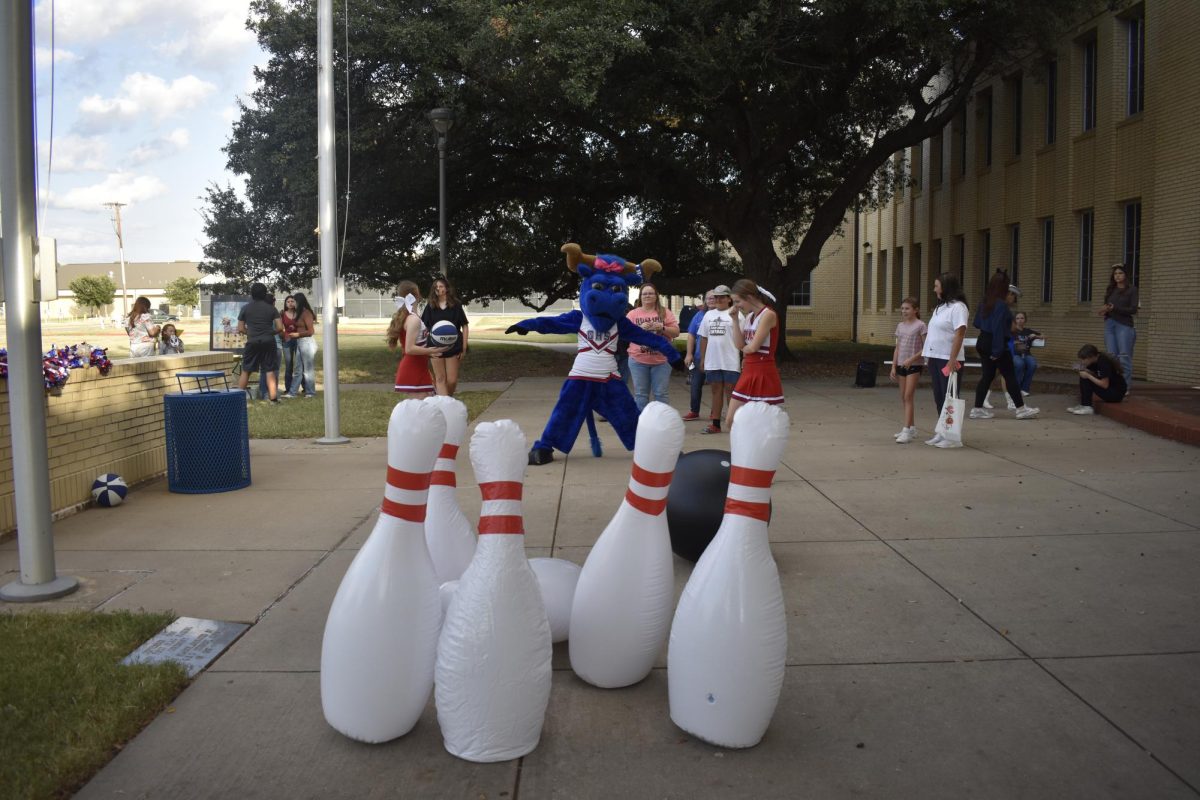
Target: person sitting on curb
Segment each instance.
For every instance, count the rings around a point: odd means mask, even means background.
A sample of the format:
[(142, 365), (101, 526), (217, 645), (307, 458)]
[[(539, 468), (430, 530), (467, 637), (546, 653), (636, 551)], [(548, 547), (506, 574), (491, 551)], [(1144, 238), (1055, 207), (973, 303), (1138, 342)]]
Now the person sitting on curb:
[(1080, 405), (1067, 408), (1068, 412), (1080, 415), (1090, 415), (1095, 413), (1093, 406), (1093, 397), (1097, 396), (1107, 403), (1118, 403), (1125, 397), (1127, 385), (1123, 373), (1122, 367), (1114, 357), (1107, 353), (1102, 353), (1093, 345), (1085, 344), (1077, 354), (1080, 359), (1079, 374)]

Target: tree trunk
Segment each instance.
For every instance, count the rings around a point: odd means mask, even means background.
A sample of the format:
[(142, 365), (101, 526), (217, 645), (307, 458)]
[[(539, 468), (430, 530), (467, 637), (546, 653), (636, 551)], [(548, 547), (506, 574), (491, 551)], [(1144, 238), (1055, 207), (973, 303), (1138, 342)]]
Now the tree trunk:
[(728, 238), (741, 259), (745, 275), (776, 298), (775, 308), (780, 329), (779, 345), (776, 354), (776, 362), (796, 360), (787, 343), (787, 307), (792, 293), (802, 279), (811, 273), (812, 266), (803, 272), (783, 263), (776, 252), (768, 227), (754, 228), (734, 233)]

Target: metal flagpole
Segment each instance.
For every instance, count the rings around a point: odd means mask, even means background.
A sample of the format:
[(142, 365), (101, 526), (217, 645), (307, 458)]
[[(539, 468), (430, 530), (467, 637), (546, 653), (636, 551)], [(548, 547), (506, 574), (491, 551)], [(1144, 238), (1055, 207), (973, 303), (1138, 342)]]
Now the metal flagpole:
[(319, 207), (318, 211), (319, 261), (323, 296), (322, 301), (325, 436), (315, 441), (322, 444), (344, 444), (350, 440), (340, 435), (337, 335), (337, 283), (335, 205), (336, 197), (333, 68), (332, 62), (333, 20), (332, 0), (318, 0), (318, 118), (317, 122)]
[(14, 499), (18, 537), (20, 579), (0, 588), (0, 599), (18, 602), (42, 601), (65, 595), (79, 588), (77, 579), (67, 576), (57, 577), (52, 534), (44, 380), (42, 369), (40, 310), (34, 291), (34, 263), (36, 228), (32, 2), (4, 2), (0, 4), (0, 204), (3, 208), (3, 264), (9, 368), (8, 386), (13, 467)]

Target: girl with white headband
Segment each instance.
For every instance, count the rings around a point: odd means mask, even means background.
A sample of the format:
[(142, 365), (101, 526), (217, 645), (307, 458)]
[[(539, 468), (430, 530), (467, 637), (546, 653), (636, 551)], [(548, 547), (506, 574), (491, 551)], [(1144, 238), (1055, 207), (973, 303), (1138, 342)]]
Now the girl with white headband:
[(395, 352), (398, 344), (403, 354), (395, 378), (395, 391), (420, 399), (434, 393), (430, 370), (430, 357), (442, 355), (448, 348), (428, 346), (428, 330), (417, 311), (417, 306), (421, 299), (419, 287), (413, 281), (401, 281), (397, 287), (399, 295), (396, 299), (397, 309), (389, 325), (386, 338), (389, 349)]

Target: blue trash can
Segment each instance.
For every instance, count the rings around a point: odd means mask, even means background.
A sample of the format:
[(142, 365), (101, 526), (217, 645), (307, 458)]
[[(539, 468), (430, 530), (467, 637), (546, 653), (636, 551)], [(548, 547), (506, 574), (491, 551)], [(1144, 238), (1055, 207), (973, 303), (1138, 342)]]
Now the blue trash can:
[[(227, 379), (222, 371), (177, 373), (180, 393), (163, 395), (168, 489), (180, 493), (216, 493), (246, 488), (251, 482), (248, 424), (245, 393), (240, 390), (229, 390)], [(183, 388), (183, 379), (196, 380), (196, 389), (187, 390)], [(213, 388), (213, 380), (224, 381), (224, 388)]]

